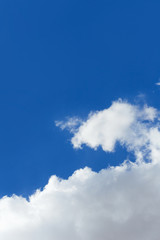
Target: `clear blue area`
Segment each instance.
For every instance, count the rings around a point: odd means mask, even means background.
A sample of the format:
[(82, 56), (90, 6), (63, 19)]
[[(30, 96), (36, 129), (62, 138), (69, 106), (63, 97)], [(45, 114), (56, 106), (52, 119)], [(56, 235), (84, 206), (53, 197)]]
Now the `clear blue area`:
[(50, 175), (55, 174), (61, 177), (65, 178), (72, 174), (74, 170), (86, 166), (90, 167), (97, 171), (109, 165), (119, 164), (127, 155), (124, 150), (117, 146), (117, 152), (113, 154), (105, 154), (100, 149), (96, 152), (86, 147), (82, 150), (74, 150), (69, 142), (70, 134), (61, 131), (53, 125), (55, 120), (62, 120), (67, 116), (77, 116), (84, 117), (92, 110), (99, 110), (109, 106), (112, 101), (120, 97), (128, 99), (132, 102), (137, 94), (145, 94), (147, 103), (159, 108), (159, 87), (155, 85), (160, 76), (160, 1), (136, 0), (132, 1), (100, 0), (57, 0), (1, 0), (0, 5), (0, 137), (0, 196), (13, 193), (25, 195), (30, 194), (37, 188), (43, 187), (47, 182)]

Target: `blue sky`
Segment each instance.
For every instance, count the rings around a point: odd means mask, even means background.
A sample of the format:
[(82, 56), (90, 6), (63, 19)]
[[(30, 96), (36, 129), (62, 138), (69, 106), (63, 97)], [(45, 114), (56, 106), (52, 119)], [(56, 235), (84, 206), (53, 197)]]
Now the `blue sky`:
[(6, 0), (0, 2), (0, 110), (1, 114), (0, 123), (0, 196), (9, 195), (13, 193), (20, 194), (25, 196), (32, 193), (36, 189), (45, 185), (52, 174), (65, 178), (69, 176), (77, 169), (88, 166), (97, 171), (109, 165), (118, 165), (127, 153), (117, 145), (117, 151), (113, 155), (99, 150), (95, 151), (86, 147), (82, 150), (74, 150), (71, 145), (69, 133), (61, 131), (55, 127), (54, 121), (74, 116), (87, 117), (89, 111), (100, 110), (110, 106), (112, 101), (121, 98), (134, 102), (139, 94), (145, 94), (142, 101), (159, 108), (159, 87), (154, 84), (159, 81), (160, 73), (160, 34), (159, 29), (160, 17), (159, 13), (160, 1), (109, 1), (87, 1), (71, 1), (55, 1), (19, 0), (12, 1)]

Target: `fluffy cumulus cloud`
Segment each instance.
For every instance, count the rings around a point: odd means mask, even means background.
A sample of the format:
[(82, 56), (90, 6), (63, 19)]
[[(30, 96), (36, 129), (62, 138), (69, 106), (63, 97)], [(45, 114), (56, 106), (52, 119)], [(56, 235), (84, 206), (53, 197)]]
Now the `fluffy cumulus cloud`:
[(142, 151), (142, 148), (148, 149), (146, 145), (151, 144), (150, 134), (151, 134), (153, 126), (156, 130), (158, 126), (154, 122), (157, 117), (158, 113), (154, 108), (146, 106), (140, 108), (140, 107), (123, 102), (120, 100), (113, 103), (110, 108), (97, 112), (90, 114), (87, 121), (83, 122), (76, 132), (72, 139), (72, 143), (75, 148), (81, 148), (82, 144), (85, 144), (92, 148), (96, 149), (100, 145), (104, 151), (113, 151), (117, 140), (121, 144), (126, 146), (128, 150)]
[(159, 113), (156, 109), (147, 106), (141, 107), (137, 106), (121, 101), (117, 101), (112, 104), (110, 108), (90, 114), (85, 122), (77, 119), (68, 120), (71, 122), (56, 122), (57, 126), (69, 129), (73, 135), (71, 142), (75, 148), (82, 148), (84, 144), (96, 150), (99, 145), (105, 151), (113, 151), (117, 141), (135, 154), (136, 161), (134, 163), (126, 161), (120, 166), (104, 169), (97, 173), (88, 168), (80, 169), (75, 172), (66, 180), (60, 179), (55, 176), (51, 177), (48, 183), (43, 190), (38, 190), (27, 200), (21, 196), (3, 197), (0, 201), (0, 239), (7, 240), (13, 239), (14, 240), (76, 240), (113, 240), (117, 239), (122, 240), (126, 239), (135, 240), (159, 240), (160, 232), (159, 224), (160, 220), (160, 142), (159, 119)]

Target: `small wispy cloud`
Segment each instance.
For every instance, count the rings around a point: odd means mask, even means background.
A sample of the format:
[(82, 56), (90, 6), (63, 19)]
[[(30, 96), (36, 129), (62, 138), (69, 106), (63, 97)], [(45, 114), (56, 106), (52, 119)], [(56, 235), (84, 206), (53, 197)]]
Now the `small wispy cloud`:
[(66, 129), (70, 132), (73, 133), (75, 133), (76, 129), (81, 125), (83, 121), (79, 118), (75, 117), (71, 117), (73, 118), (67, 118), (67, 120), (65, 121), (55, 121), (55, 125), (61, 129), (63, 130)]
[(160, 81), (154, 84), (156, 84), (156, 85), (160, 86)]

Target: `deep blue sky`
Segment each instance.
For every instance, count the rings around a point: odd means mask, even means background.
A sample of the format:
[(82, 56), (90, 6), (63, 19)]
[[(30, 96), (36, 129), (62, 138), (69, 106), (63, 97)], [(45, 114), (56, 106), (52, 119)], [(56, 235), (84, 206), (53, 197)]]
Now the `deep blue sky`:
[(1, 0), (0, 5), (0, 137), (0, 196), (13, 193), (26, 195), (32, 193), (36, 188), (43, 187), (47, 182), (50, 175), (54, 174), (66, 178), (75, 170), (86, 165), (98, 170), (110, 164), (116, 164), (124, 159), (125, 153), (119, 149), (114, 155), (104, 153), (100, 150), (96, 152), (87, 148), (77, 151), (73, 150), (69, 140), (70, 136), (67, 132), (62, 132), (54, 126), (54, 120), (62, 120), (67, 116), (77, 116), (84, 117), (92, 110), (102, 109), (108, 106), (119, 97), (129, 99), (132, 103), (138, 94), (145, 94), (147, 103), (159, 108), (159, 87), (155, 85), (160, 76), (160, 1), (134, 0), (135, 1), (95, 0), (61, 0), (57, 1), (51, 0)]

